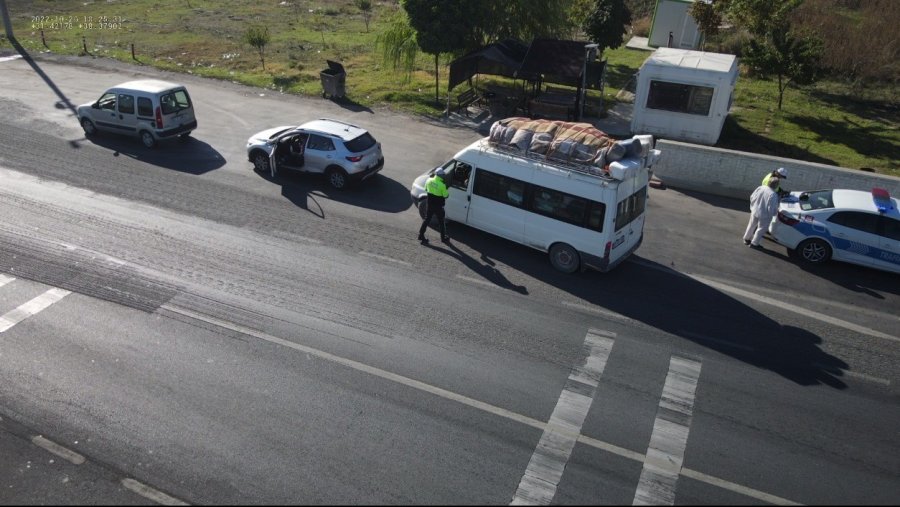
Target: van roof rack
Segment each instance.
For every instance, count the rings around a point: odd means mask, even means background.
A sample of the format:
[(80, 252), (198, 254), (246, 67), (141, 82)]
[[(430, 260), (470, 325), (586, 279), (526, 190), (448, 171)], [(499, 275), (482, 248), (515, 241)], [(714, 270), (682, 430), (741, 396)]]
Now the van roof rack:
[(497, 151), (507, 153), (514, 156), (538, 161), (557, 168), (571, 171), (606, 180), (615, 181), (615, 179), (602, 168), (595, 165), (585, 164), (548, 157), (547, 155), (530, 151), (526, 151), (507, 145), (491, 142), (485, 138), (484, 143)]

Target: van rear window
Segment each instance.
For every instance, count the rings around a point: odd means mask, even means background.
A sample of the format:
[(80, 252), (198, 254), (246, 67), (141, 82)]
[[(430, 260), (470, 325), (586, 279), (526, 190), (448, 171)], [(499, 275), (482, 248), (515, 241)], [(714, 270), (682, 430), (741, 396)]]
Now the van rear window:
[(186, 90), (181, 89), (162, 95), (160, 99), (161, 110), (163, 114), (171, 114), (191, 107), (191, 102)]
[(354, 139), (346, 142), (345, 145), (348, 150), (353, 153), (358, 153), (367, 150), (375, 145), (376, 141), (370, 133), (367, 132)]

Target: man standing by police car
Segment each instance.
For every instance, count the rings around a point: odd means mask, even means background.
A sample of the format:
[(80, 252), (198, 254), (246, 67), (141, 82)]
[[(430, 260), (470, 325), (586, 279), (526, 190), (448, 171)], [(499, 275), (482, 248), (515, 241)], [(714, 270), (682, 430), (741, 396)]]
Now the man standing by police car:
[(443, 168), (438, 168), (435, 172), (434, 176), (428, 178), (425, 184), (425, 188), (427, 195), (427, 211), (426, 216), (420, 228), (418, 238), (422, 245), (429, 243), (424, 234), (433, 217), (437, 217), (439, 224), (441, 236), (441, 240), (446, 243), (450, 241), (446, 233), (444, 205), (446, 199), (449, 195), (447, 187), (444, 181), (446, 174)]

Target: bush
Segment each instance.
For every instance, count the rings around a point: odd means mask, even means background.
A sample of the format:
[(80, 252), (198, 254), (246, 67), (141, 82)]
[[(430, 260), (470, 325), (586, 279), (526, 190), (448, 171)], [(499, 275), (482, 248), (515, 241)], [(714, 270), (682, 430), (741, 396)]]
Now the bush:
[(650, 32), (652, 17), (644, 17), (634, 21), (632, 24), (632, 35), (642, 37), (648, 37)]

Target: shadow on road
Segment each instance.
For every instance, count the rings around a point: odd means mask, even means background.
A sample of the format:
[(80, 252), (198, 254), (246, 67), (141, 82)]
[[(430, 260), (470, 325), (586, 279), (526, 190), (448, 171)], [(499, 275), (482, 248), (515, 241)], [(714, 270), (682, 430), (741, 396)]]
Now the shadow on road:
[(377, 174), (362, 182), (350, 186), (342, 190), (336, 190), (329, 185), (323, 175), (281, 170), (273, 180), (270, 173), (255, 172), (257, 175), (270, 182), (281, 185), (282, 189), (281, 194), (297, 206), (321, 218), (326, 218), (318, 199), (323, 199), (384, 212), (397, 213), (404, 211), (412, 205), (409, 189), (404, 185), (381, 174)]
[[(226, 163), (225, 158), (209, 144), (193, 137), (189, 137), (184, 140), (162, 140), (156, 148), (147, 148), (135, 137), (105, 133), (98, 133), (86, 139), (97, 146), (105, 148), (111, 151), (113, 157), (125, 156), (138, 161), (181, 172), (197, 175), (203, 174), (221, 167)], [(70, 142), (70, 146), (77, 149), (79, 145), (75, 142)]]
[[(588, 304), (614, 312), (651, 327), (696, 343), (754, 366), (770, 370), (800, 385), (825, 385), (840, 389), (848, 387), (840, 378), (849, 365), (821, 349), (822, 338), (801, 328), (781, 325), (767, 315), (717, 289), (660, 264), (635, 256), (607, 274), (590, 271), (573, 276), (561, 274), (550, 266), (545, 254), (458, 224), (450, 224), (453, 241), (467, 246), (480, 253), (483, 259), (493, 259), (567, 292)], [(476, 266), (472, 269), (502, 287), (503, 281), (499, 283), (483, 273), (484, 269)]]
[(54, 105), (58, 108), (66, 108), (74, 115), (76, 115), (76, 108), (67, 97), (56, 85), (53, 81), (37, 64), (27, 51), (17, 40), (14, 36), (9, 36), (8, 39), (15, 49), (32, 68), (44, 81), (52, 91), (56, 94), (59, 99)]

